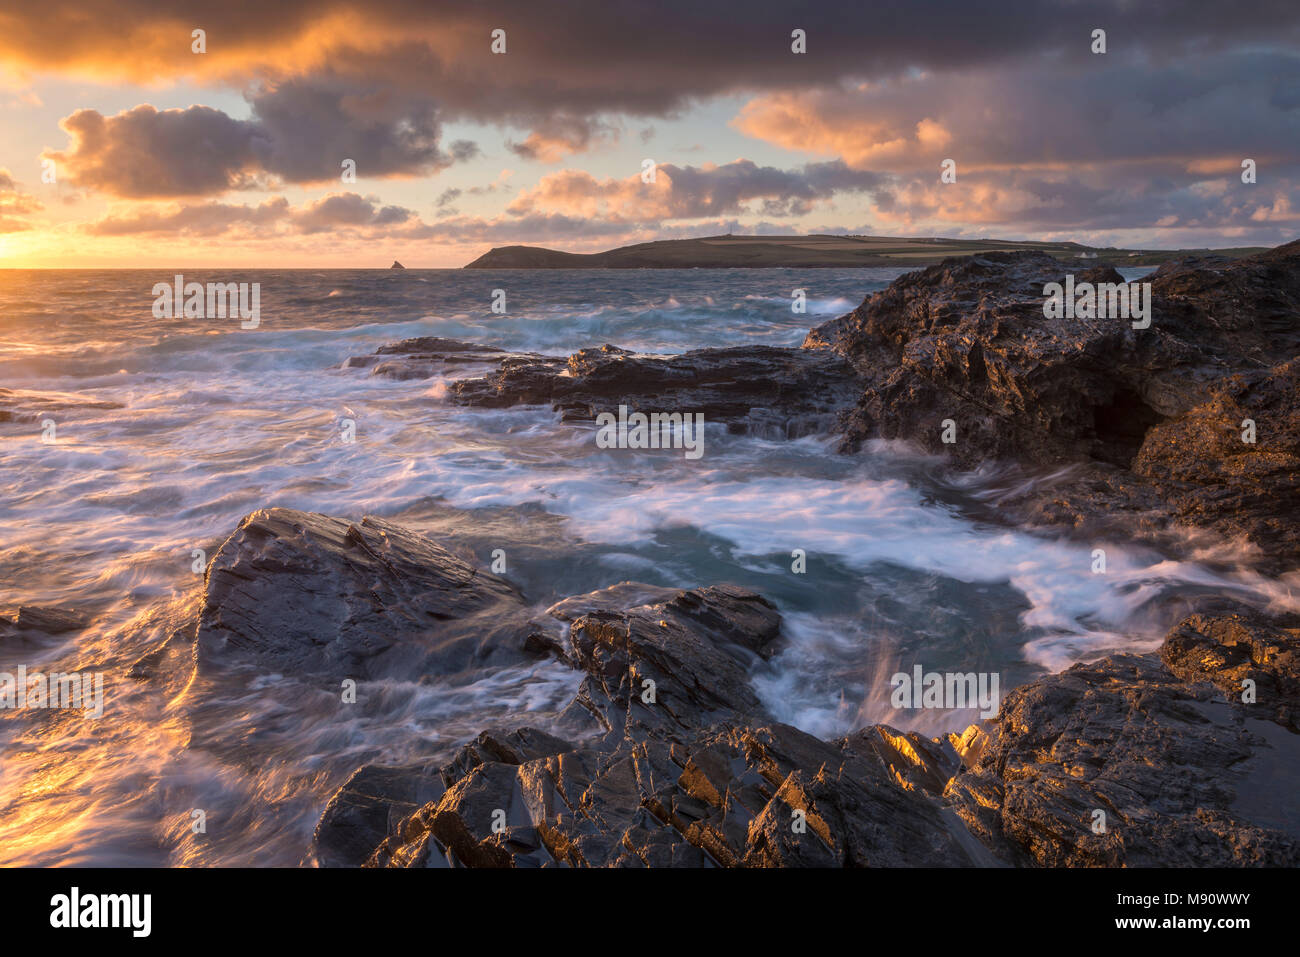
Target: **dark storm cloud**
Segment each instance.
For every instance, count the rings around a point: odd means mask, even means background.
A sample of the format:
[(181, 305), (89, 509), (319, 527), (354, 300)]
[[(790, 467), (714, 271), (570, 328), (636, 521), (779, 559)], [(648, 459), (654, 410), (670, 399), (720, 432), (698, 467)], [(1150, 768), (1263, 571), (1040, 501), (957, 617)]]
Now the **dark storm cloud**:
[(251, 118), (238, 120), (219, 110), (201, 106), (160, 111), (147, 104), (106, 118), (95, 110), (78, 110), (60, 123), (73, 141), (67, 150), (46, 152), (68, 182), (125, 198), (151, 198), (208, 195), (280, 181), (299, 183), (338, 180), (348, 159), (354, 163), (357, 177), (427, 174), (478, 154), (473, 142), (457, 140), (446, 153), (439, 146), (440, 129), (433, 103), (383, 90), (359, 90), (339, 80), (319, 78), (312, 82), (294, 81), (260, 89), (250, 96)]
[[(162, 9), (144, 0), (87, 0), (75, 8), (21, 6), (2, 15), (0, 63), (72, 69), (118, 80), (186, 79), (241, 90), (250, 101), (251, 117), (241, 120), (202, 107), (159, 113), (143, 108), (113, 117), (82, 110), (65, 121), (76, 142), (61, 154), (72, 182), (130, 198), (202, 195), (253, 184), (329, 181), (344, 158), (356, 159), (359, 176), (423, 175), (478, 154), (472, 143), (440, 144), (442, 123), (468, 120), (526, 131), (507, 142), (519, 157), (552, 162), (615, 140), (631, 117), (679, 117), (707, 98), (728, 94), (748, 96), (737, 123), (742, 132), (790, 150), (841, 161), (841, 170), (875, 170), (879, 182), (814, 181), (809, 169), (666, 167), (675, 187), (649, 210), (601, 180), (552, 182), (553, 204), (539, 183), (516, 215), (572, 215), (584, 203), (628, 222), (740, 213), (778, 218), (802, 215), (841, 191), (867, 190), (882, 212), (966, 223), (1122, 223), (1130, 227), (1246, 216), (1250, 223), (1294, 224), (1297, 116), (1300, 112), (1300, 5), (1292, 0), (1182, 0), (979, 3), (933, 0), (886, 4), (722, 3), (680, 0), (570, 3), (562, 10), (530, 0), (378, 0), (374, 2), (188, 3)], [(1231, 162), (1255, 157), (1270, 176), (1250, 196), (1206, 190), (1205, 177), (1230, 182)], [(938, 158), (958, 159), (961, 189), (935, 194)], [(208, 53), (190, 53), (190, 30), (208, 30)], [(807, 54), (790, 53), (790, 32), (807, 31)], [(494, 29), (506, 30), (508, 53), (489, 52)], [(1108, 33), (1105, 55), (1090, 52), (1095, 27)]]
[[(368, 0), (364, 3), (287, 0), (275, 3), (191, 2), (164, 6), (150, 0), (88, 0), (72, 6), (23, 4), (7, 11), (0, 37), (0, 57), (45, 68), (76, 67), (142, 79), (169, 73), (229, 77), (305, 73), (331, 66), (344, 76), (385, 77), (394, 86), (425, 89), (455, 112), (486, 117), (533, 112), (589, 116), (601, 111), (662, 113), (679, 108), (690, 98), (732, 91), (821, 85), (848, 76), (881, 77), (913, 68), (956, 71), (1023, 58), (1088, 59), (1090, 32), (1098, 26), (1107, 29), (1111, 56), (1139, 55), (1154, 62), (1173, 56), (1202, 56), (1243, 43), (1294, 44), (1299, 37), (1300, 7), (1291, 0), (1257, 0), (1228, 4), (1215, 0), (1121, 0), (972, 3), (967, 0), (913, 0), (905, 3), (813, 4), (791, 0), (752, 0), (743, 4), (702, 0), (580, 0), (558, 7), (529, 0), (441, 0)], [(191, 54), (189, 32), (197, 26), (208, 31), (208, 54)], [(497, 57), (488, 51), (492, 29), (507, 30), (508, 53)], [(808, 31), (808, 54), (791, 55), (790, 34), (795, 27)]]

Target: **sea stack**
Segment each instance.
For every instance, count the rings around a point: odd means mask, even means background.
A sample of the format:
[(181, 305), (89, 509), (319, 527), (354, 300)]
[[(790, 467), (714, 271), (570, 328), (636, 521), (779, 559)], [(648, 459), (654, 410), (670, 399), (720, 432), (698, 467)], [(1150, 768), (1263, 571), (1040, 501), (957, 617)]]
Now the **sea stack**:
[(400, 262), (395, 260), (390, 268), (399, 270), (406, 268)]

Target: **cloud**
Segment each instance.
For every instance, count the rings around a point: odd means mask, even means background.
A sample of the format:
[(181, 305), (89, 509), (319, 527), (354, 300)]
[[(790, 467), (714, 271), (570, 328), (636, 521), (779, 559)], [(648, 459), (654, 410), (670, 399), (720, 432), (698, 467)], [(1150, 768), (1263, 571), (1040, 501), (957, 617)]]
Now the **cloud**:
[(25, 192), (7, 169), (0, 168), (0, 233), (9, 233), (23, 231), (32, 228), (31, 223), (19, 218), (40, 211), (44, 206), (31, 195)]
[[(1129, 53), (1156, 60), (1186, 53), (1211, 54), (1235, 43), (1296, 44), (1300, 12), (1290, 0), (1260, 0), (1243, 9), (1212, 0), (1098, 0), (1089, 4), (998, 2), (974, 5), (962, 0), (917, 0), (908, 4), (794, 5), (785, 0), (751, 0), (741, 12), (719, 10), (698, 0), (659, 0), (651, 10), (638, 0), (574, 0), (559, 21), (553, 8), (528, 0), (444, 0), (435, 6), (407, 0), (342, 0), (324, 5), (314, 0), (288, 0), (249, 8), (210, 0), (169, 8), (136, 0), (82, 0), (75, 9), (27, 4), (7, 9), (0, 37), (0, 63), (43, 70), (61, 70), (147, 83), (162, 75), (237, 83), (268, 76), (306, 75), (332, 69), (347, 75), (406, 77), (403, 89), (423, 88), (454, 110), (501, 118), (514, 110), (592, 115), (599, 112), (662, 112), (679, 108), (692, 98), (742, 90), (816, 86), (850, 76), (879, 77), (914, 70), (962, 70), (975, 66), (1043, 56), (1088, 61), (1091, 30), (1100, 25), (1109, 31), (1110, 57)], [(508, 54), (495, 56), (489, 50), (491, 30), (501, 28), (508, 32)], [(190, 32), (198, 26), (208, 31), (207, 54), (192, 54)], [(807, 30), (808, 54), (790, 53), (791, 28)]]
[(741, 159), (722, 165), (684, 166), (663, 163), (656, 168), (653, 182), (643, 182), (640, 172), (623, 179), (599, 179), (584, 171), (569, 168), (543, 177), (535, 188), (523, 190), (507, 209), (518, 216), (534, 213), (557, 213), (626, 223), (699, 218), (750, 212), (779, 217), (799, 216), (811, 211), (816, 202), (829, 200), (836, 192), (861, 192), (882, 186), (885, 178), (871, 171), (853, 170), (841, 162), (812, 163), (795, 170), (784, 170)]
[[(151, 84), (161, 77), (254, 92), (268, 83), (279, 103), (263, 103), (260, 114), (283, 133), (294, 127), (297, 106), (329, 160), (340, 150), (358, 152), (367, 109), (378, 111), (375, 168), (400, 170), (432, 162), (432, 118), (414, 104), (436, 102), (441, 118), (503, 124), (530, 131), (516, 148), (548, 162), (601, 140), (600, 116), (673, 117), (705, 98), (734, 94), (790, 93), (896, 79), (920, 73), (957, 77), (971, 70), (1043, 64), (1068, 70), (1086, 65), (1098, 77), (1120, 62), (1144, 63), (1154, 72), (1181, 56), (1200, 64), (1234, 48), (1293, 49), (1300, 44), (1300, 7), (1290, 0), (1259, 0), (1245, 9), (1213, 0), (1173, 0), (970, 4), (967, 0), (917, 0), (907, 4), (793, 5), (786, 0), (754, 0), (726, 14), (696, 0), (659, 0), (651, 10), (638, 0), (577, 0), (558, 21), (554, 10), (533, 0), (445, 0), (433, 6), (408, 0), (282, 1), (255, 10), (208, 0), (170, 9), (138, 0), (82, 0), (74, 10), (59, 6), (9, 5), (0, 30), (0, 66)], [(297, 151), (283, 135), (269, 145), (283, 169), (320, 176), (307, 145)], [(1100, 24), (1108, 31), (1110, 51), (1103, 57), (1090, 54), (1091, 31)], [(792, 54), (789, 35), (794, 26), (807, 31), (808, 54)], [(192, 54), (189, 35), (196, 26), (207, 30), (208, 53)], [(507, 30), (508, 53), (490, 53), (490, 32)], [(1274, 90), (1279, 107), (1300, 97), (1300, 84)], [(928, 129), (915, 130), (921, 114), (905, 134), (925, 141)], [(324, 120), (339, 121), (340, 132), (326, 134)], [(355, 91), (352, 106), (340, 102), (346, 91)]]
[(78, 110), (60, 123), (72, 139), (67, 151), (46, 151), (68, 182), (124, 198), (158, 198), (215, 195), (226, 191), (271, 186), (277, 182), (316, 183), (340, 178), (345, 160), (353, 160), (358, 176), (425, 175), (478, 155), (477, 145), (460, 139), (446, 152), (439, 146), (440, 128), (432, 102), (375, 90), (359, 92), (332, 81), (294, 82), (260, 89), (249, 99), (253, 115), (245, 121), (204, 105), (160, 111), (147, 104), (107, 117), (94, 110)]
[(217, 202), (138, 208), (119, 213), (113, 213), (85, 227), (90, 234), (102, 236), (116, 236), (145, 234), (201, 236), (218, 236), (241, 230), (264, 239), (289, 233), (308, 235), (328, 232), (377, 237), (409, 224), (419, 227), (418, 217), (410, 210), (396, 205), (382, 205), (378, 197), (342, 192), (327, 195), (297, 208), (292, 207), (284, 197), (275, 197), (255, 206)]
[[(1225, 229), (1251, 224), (1275, 224), (1277, 229), (1254, 233), (1262, 240), (1286, 241), (1287, 210), (1300, 205), (1300, 105), (1275, 94), (1300, 78), (1300, 55), (1256, 52), (1152, 69), (1132, 64), (1082, 65), (1036, 64), (970, 71), (959, 78), (932, 72), (857, 86), (765, 95), (746, 102), (733, 124), (744, 133), (786, 149), (841, 158), (849, 167), (888, 172), (888, 184), (873, 192), (874, 215), (895, 230), (944, 228), (944, 224), (1025, 234), (1065, 228), (1112, 230), (1158, 227), (1168, 230)], [(1241, 162), (1249, 156), (1265, 174), (1254, 185), (1240, 182)], [(940, 183), (941, 161), (956, 162), (957, 183)]]
[(306, 234), (336, 230), (342, 227), (386, 227), (404, 224), (417, 218), (411, 210), (393, 205), (381, 206), (378, 198), (373, 196), (363, 197), (354, 193), (339, 193), (326, 196), (311, 203), (304, 209), (291, 215), (291, 220), (297, 231)]
[(522, 158), (547, 163), (554, 163), (572, 154), (586, 152), (594, 148), (610, 145), (618, 140), (621, 134), (621, 127), (606, 120), (576, 116), (561, 116), (548, 117), (535, 124), (529, 136), (521, 143), (508, 142), (508, 148)]
[(172, 234), (184, 236), (214, 236), (223, 234), (238, 226), (263, 226), (280, 222), (288, 216), (290, 209), (288, 202), (282, 197), (275, 197), (257, 206), (241, 205), (214, 202), (158, 208), (135, 209), (127, 213), (111, 214), (85, 228), (90, 234), (101, 236), (116, 236), (142, 234)]
[[(0, 67), (146, 83), (186, 81), (241, 93), (249, 104), (246, 118), (203, 106), (171, 111), (142, 106), (110, 116), (82, 109), (63, 120), (72, 142), (52, 153), (68, 183), (130, 200), (214, 198), (229, 190), (336, 181), (343, 159), (353, 159), (362, 178), (424, 176), (483, 155), (472, 141), (442, 142), (447, 124), (477, 123), (506, 128), (508, 148), (521, 158), (549, 164), (611, 145), (649, 120), (674, 122), (708, 98), (738, 98), (737, 130), (814, 162), (787, 168), (737, 160), (716, 165), (660, 165), (657, 183), (560, 169), (519, 193), (495, 220), (463, 219), (451, 201), (437, 204), (438, 229), (527, 229), (560, 236), (595, 217), (609, 230), (672, 229), (694, 220), (788, 220), (853, 204), (846, 214), (896, 228), (1028, 231), (1167, 229), (1170, 233), (1251, 228), (1256, 239), (1282, 238), (1300, 204), (1300, 56), (1300, 7), (1291, 0), (1259, 0), (1243, 8), (1209, 0), (1173, 0), (972, 4), (951, 0), (879, 5), (796, 5), (780, 0), (752, 0), (739, 15), (690, 0), (576, 2), (559, 23), (553, 10), (529, 0), (448, 0), (433, 6), (405, 0), (266, 3), (253, 18), (241, 7), (203, 1), (163, 10), (139, 0), (83, 0), (76, 9), (17, 6), (0, 17)], [(366, 216), (399, 216), (369, 196), (370, 215), (351, 199), (276, 229), (433, 230), (415, 217), (380, 223)], [(1258, 160), (1261, 180), (1248, 188), (1235, 172), (1245, 156)], [(795, 26), (808, 31), (808, 54), (791, 54), (788, 37)], [(938, 162), (957, 160), (958, 183), (938, 183)], [(208, 30), (208, 54), (190, 53), (190, 30)], [(1109, 53), (1090, 53), (1092, 29), (1107, 29)], [(507, 30), (508, 54), (490, 53), (490, 31)]]

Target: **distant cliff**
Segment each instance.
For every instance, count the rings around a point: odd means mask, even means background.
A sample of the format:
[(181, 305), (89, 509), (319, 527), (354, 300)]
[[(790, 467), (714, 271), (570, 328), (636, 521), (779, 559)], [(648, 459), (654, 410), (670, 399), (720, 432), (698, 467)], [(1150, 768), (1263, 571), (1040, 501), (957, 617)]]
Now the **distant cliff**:
[[(1067, 262), (1102, 259), (1120, 265), (1156, 265), (1187, 252), (1098, 249), (1071, 242), (1055, 243), (984, 239), (976, 240), (819, 235), (815, 236), (725, 236), (649, 242), (591, 254), (581, 254), (521, 245), (494, 248), (463, 268), (492, 269), (631, 268), (880, 267), (900, 266), (919, 267), (936, 264), (949, 257), (1025, 250), (1041, 252)], [(1257, 251), (1250, 249), (1216, 251), (1231, 258)]]

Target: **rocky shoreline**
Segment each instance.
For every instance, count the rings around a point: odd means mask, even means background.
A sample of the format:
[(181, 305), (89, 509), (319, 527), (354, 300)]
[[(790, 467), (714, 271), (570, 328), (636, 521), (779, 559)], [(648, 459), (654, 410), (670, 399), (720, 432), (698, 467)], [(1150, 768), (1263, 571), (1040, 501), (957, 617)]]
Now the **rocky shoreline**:
[[(327, 804), (309, 853), (322, 866), (1294, 866), (1300, 863), (1300, 818), (1291, 799), (1300, 750), (1300, 621), (1216, 600), (1173, 627), (1157, 654), (1109, 656), (1006, 692), (997, 717), (939, 739), (874, 725), (828, 742), (772, 720), (749, 681), (753, 667), (782, 648), (782, 616), (762, 595), (720, 583), (682, 591), (629, 582), (565, 599), (540, 614), (513, 585), (423, 536), (377, 518), (349, 521), (279, 508), (250, 514), (211, 560), (190, 632), (198, 674), (244, 665), (330, 681), (460, 673), (503, 662), (558, 659), (583, 676), (571, 704), (543, 727), (488, 728), (448, 760), (360, 767)], [(567, 419), (588, 420), (616, 405), (692, 410), (734, 432), (776, 437), (837, 433), (846, 453), (876, 439), (904, 439), (966, 471), (996, 463), (1053, 478), (1009, 486), (990, 508), (1001, 522), (1087, 538), (1115, 529), (1173, 553), (1197, 547), (1197, 533), (1245, 545), (1256, 568), (1289, 583), (1300, 565), (1296, 512), (1300, 484), (1300, 242), (1243, 259), (1170, 262), (1151, 276), (1153, 311), (1148, 329), (1115, 319), (1046, 319), (1042, 286), (1065, 275), (1062, 263), (1032, 251), (953, 260), (904, 276), (848, 314), (812, 331), (801, 349), (746, 347), (647, 357), (606, 344), (561, 359), (433, 338), (406, 340), (344, 364), (399, 379), (424, 379), (450, 367), (467, 373), (449, 383), (448, 399), (469, 406), (548, 405)], [(1093, 267), (1077, 281), (1123, 282), (1109, 267)], [(1254, 422), (1255, 442), (1243, 442), (1243, 420)], [(942, 441), (947, 419), (957, 441)]]
[[(317, 827), (310, 855), (323, 866), (1147, 866), (1300, 864), (1300, 824), (1287, 785), (1300, 757), (1300, 621), (1271, 622), (1246, 609), (1191, 616), (1172, 630), (1157, 654), (1113, 656), (1029, 683), (1004, 696), (998, 717), (938, 739), (875, 725), (827, 742), (770, 718), (749, 681), (751, 666), (782, 647), (781, 615), (762, 596), (729, 585), (677, 590), (627, 582), (560, 602), (532, 616), (517, 591), (429, 540), (374, 518), (353, 524), (317, 514), (272, 508), (249, 516), (213, 559), (196, 615), (195, 666), (201, 674), (239, 666), (313, 676), (329, 688), (348, 678), (465, 672), (510, 660), (554, 656), (584, 675), (572, 702), (548, 726), (487, 729), (448, 760), (363, 766), (333, 795)], [(1246, 679), (1256, 688), (1254, 703), (1241, 702)]]

